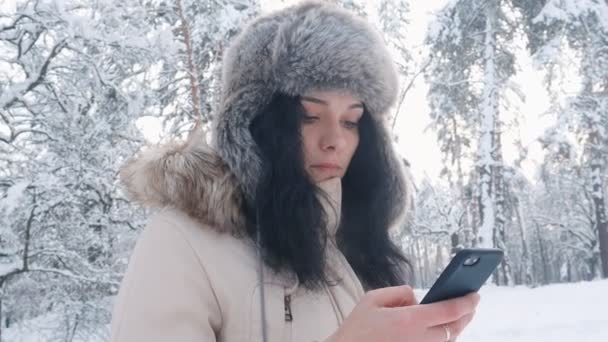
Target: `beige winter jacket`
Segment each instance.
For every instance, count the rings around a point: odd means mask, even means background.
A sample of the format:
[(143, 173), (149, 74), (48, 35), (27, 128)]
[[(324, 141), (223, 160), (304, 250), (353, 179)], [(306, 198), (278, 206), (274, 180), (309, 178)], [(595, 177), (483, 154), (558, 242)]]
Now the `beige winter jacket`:
[[(133, 251), (118, 295), (115, 300), (111, 329), (111, 341), (194, 341), (262, 341), (262, 331), (259, 262), (253, 242), (244, 237), (238, 205), (239, 198), (235, 182), (216, 155), (205, 146), (181, 146), (177, 145), (147, 151), (123, 168), (121, 176), (131, 195), (141, 202), (162, 208), (150, 218)], [(300, 287), (295, 278), (275, 274), (265, 266), (262, 273), (268, 342), (289, 341), (322, 341), (334, 332), (364, 294), (361, 284), (346, 260), (333, 243), (329, 243), (327, 267), (339, 281), (335, 286), (327, 285), (322, 291), (312, 292)], [(341, 196), (341, 180), (333, 179), (320, 184), (333, 200), (331, 207), (338, 210), (327, 210), (331, 221), (328, 228), (332, 234), (336, 231)], [(330, 203), (323, 201), (325, 208), (329, 208)]]

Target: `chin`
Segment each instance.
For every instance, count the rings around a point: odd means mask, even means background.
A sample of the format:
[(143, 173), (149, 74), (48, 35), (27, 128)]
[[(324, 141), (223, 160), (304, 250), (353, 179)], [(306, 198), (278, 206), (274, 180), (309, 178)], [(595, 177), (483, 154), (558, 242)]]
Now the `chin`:
[(307, 171), (309, 171), (309, 175), (312, 180), (314, 183), (318, 183), (324, 181), (334, 178), (341, 178), (343, 177), (343, 173), (339, 170), (325, 170), (313, 168), (311, 168)]
[(344, 176), (340, 173), (317, 173), (312, 176), (315, 183), (317, 183), (325, 181), (336, 178), (340, 178), (340, 179)]
[(315, 183), (319, 183), (333, 179), (340, 179), (343, 177), (339, 176), (324, 176), (326, 177), (321, 177), (315, 180)]

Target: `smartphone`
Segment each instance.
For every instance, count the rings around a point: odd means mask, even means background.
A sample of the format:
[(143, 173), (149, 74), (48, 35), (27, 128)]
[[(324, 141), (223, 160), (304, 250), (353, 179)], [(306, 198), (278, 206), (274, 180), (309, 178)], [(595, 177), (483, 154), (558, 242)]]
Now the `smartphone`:
[(479, 290), (500, 263), (504, 254), (502, 250), (498, 249), (492, 249), (473, 248), (469, 249), (462, 249), (456, 254), (424, 297), (419, 304), (426, 304), (454, 298), (466, 295)]

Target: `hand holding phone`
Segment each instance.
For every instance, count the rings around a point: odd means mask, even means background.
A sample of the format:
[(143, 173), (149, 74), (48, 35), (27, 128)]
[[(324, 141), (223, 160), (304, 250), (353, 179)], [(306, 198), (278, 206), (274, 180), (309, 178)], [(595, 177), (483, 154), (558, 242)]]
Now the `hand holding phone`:
[(474, 248), (470, 249), (463, 249), (458, 252), (450, 262), (419, 304), (427, 304), (444, 300), (460, 297), (472, 292), (477, 292), (486, 281), (502, 260), (504, 254), (502, 250), (498, 249), (489, 249)]
[[(326, 342), (361, 342), (378, 340), (389, 341), (436, 341), (455, 340), (470, 322), (479, 301), (479, 296), (471, 295), (469, 299), (466, 294), (477, 291), (487, 279), (502, 259), (502, 251), (494, 249), (469, 249), (460, 251), (453, 259), (427, 294), (421, 304), (427, 304), (446, 299), (455, 298), (451, 301), (427, 305), (417, 305), (413, 289), (407, 285), (382, 288), (369, 291), (360, 301), (346, 318), (338, 330), (328, 338)], [(401, 324), (393, 324), (397, 321)]]

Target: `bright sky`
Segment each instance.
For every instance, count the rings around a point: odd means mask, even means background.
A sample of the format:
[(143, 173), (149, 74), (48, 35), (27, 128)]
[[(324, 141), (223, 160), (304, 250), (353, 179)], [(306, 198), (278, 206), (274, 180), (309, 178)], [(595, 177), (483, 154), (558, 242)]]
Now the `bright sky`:
[(8, 13), (16, 11), (15, 10), (15, 1), (13, 0), (4, 0), (0, 2), (0, 12), (4, 13)]

